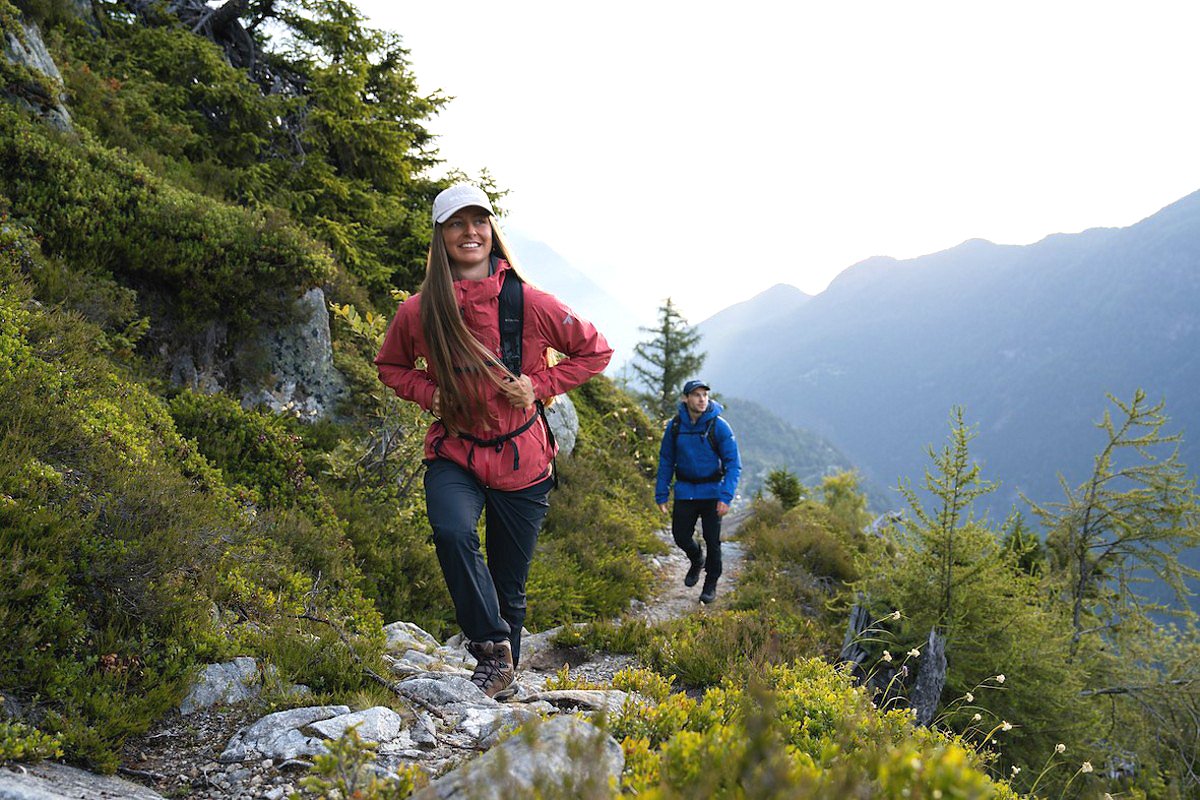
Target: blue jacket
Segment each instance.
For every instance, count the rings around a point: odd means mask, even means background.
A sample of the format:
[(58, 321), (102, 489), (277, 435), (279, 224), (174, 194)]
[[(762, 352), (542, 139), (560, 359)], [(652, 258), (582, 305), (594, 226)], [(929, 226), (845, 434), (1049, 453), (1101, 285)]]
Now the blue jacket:
[[(656, 504), (667, 503), (673, 478), (675, 480), (674, 495), (677, 500), (716, 499), (727, 504), (732, 503), (741, 471), (740, 457), (736, 440), (730, 425), (719, 416), (723, 406), (711, 399), (708, 407), (696, 422), (692, 423), (685, 404), (680, 402), (677, 417), (667, 424), (661, 444), (655, 496)], [(681, 476), (686, 476), (698, 479), (718, 473), (723, 464), (725, 473), (719, 481), (703, 482), (690, 482)], [(713, 432), (717, 453), (704, 435), (710, 421), (714, 421)], [(672, 428), (677, 419), (679, 428), (677, 437), (672, 435)]]

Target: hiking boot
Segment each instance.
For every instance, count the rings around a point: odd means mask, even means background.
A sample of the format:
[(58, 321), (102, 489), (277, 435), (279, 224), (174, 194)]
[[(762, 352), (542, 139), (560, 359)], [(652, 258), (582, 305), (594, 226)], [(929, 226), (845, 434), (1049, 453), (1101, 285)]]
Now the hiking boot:
[(694, 587), (698, 581), (699, 576), (704, 564), (702, 552), (698, 551), (696, 557), (692, 561), (684, 580), (685, 587)]
[(481, 642), (467, 642), (466, 649), (478, 661), (470, 680), (489, 697), (499, 701), (507, 700), (517, 693), (516, 676), (512, 657), (511, 644), (507, 641), (496, 642), (485, 641)]
[(700, 602), (706, 604), (712, 603), (715, 599), (718, 577), (709, 575), (706, 576), (703, 588), (699, 598)]

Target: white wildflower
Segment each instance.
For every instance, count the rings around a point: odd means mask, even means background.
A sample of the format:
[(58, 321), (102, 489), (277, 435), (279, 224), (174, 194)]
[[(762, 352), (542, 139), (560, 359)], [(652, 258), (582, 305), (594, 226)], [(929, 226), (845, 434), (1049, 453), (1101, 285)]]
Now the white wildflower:
[(1080, 771), (1083, 773), (1090, 773), (1093, 771), (1093, 767), (1090, 761), (1085, 761), (1081, 764)]
[(965, 700), (969, 703), (974, 702), (974, 694), (968, 691), (965, 695)]
[(981, 718), (981, 714), (977, 713), (972, 716), (972, 721), (977, 722), (981, 721), (982, 717)]
[(1001, 728), (1004, 731), (1008, 731), (1012, 729), (1012, 724), (1007, 721), (1002, 721)]
[(1012, 776), (1014, 777), (1018, 775), (1021, 770), (1020, 766), (1013, 765), (1011, 769)]
[(891, 617), (893, 620), (897, 620), (901, 619), (901, 613), (898, 609), (892, 612)]
[(909, 650), (907, 655), (913, 658), (918, 658), (920, 655), (920, 651), (916, 648)]
[(1058, 755), (1064, 753), (1066, 749), (1065, 744), (1061, 743), (1057, 743), (1055, 747), (1055, 751)]
[(882, 660), (886, 662), (892, 662), (892, 656), (889, 651), (885, 650), (882, 655)]
[(998, 674), (995, 678), (998, 684), (1003, 684), (1006, 678), (1004, 674)]

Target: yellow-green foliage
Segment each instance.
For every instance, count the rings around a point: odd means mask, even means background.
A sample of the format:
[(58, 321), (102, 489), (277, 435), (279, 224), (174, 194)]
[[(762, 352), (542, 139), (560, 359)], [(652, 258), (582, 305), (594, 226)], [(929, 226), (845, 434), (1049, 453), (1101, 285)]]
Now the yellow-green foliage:
[[(43, 712), (45, 730), (60, 735), (67, 756), (104, 769), (115, 768), (115, 753), (125, 736), (141, 731), (178, 701), (197, 658), (234, 655), (232, 648), (255, 640), (238, 621), (270, 622), (304, 610), (360, 635), (360, 650), (369, 658), (383, 647), (378, 615), (356, 587), (357, 574), (344, 541), (329, 536), (319, 554), (304, 551), (315, 527), (299, 503), (283, 507), (287, 487), (259, 485), (263, 495), (281, 498), (281, 507), (250, 514), (241, 496), (177, 430), (165, 402), (109, 365), (96, 328), (73, 313), (34, 304), (26, 274), (42, 261), (32, 240), (9, 223), (0, 229), (0, 453), (0, 619), (6, 646), (0, 650), (0, 687)], [(340, 689), (362, 681), (357, 667), (349, 664), (333, 630), (305, 630), (295, 619), (264, 632), (250, 655), (303, 648), (311, 661), (325, 658), (315, 685)], [(211, 617), (214, 601), (226, 610), (219, 624)]]
[(756, 514), (744, 527), (742, 535), (755, 559), (803, 566), (813, 576), (831, 578), (839, 582), (847, 582), (858, 576), (855, 557), (865, 540), (859, 530), (845, 528), (835, 514), (823, 503), (806, 499), (780, 515), (773, 501), (762, 500), (755, 505)]
[(768, 665), (789, 662), (796, 658), (824, 652), (823, 633), (812, 620), (798, 615), (783, 613), (768, 607), (754, 611), (726, 611), (689, 616), (661, 624), (655, 631), (650, 645), (638, 651), (643, 660), (662, 674), (675, 676), (684, 685), (694, 687), (715, 686), (727, 677), (748, 678)]
[(863, 691), (852, 686), (848, 678), (820, 660), (810, 659), (769, 668), (748, 688), (729, 682), (696, 700), (678, 693), (651, 705), (628, 704), (610, 722), (612, 732), (621, 740), (626, 754), (625, 792), (645, 798), (780, 798), (913, 797), (1014, 798), (1010, 788), (987, 777), (983, 760), (970, 749), (940, 735), (914, 728), (906, 712), (877, 710)]
[(332, 264), (327, 252), (274, 211), (254, 211), (229, 205), (177, 188), (122, 154), (107, 149), (84, 136), (77, 139), (55, 133), (8, 107), (0, 107), (0, 192), (16, 199), (12, 215), (37, 230), (48, 253), (68, 259), (83, 272), (111, 275), (161, 291), (176, 303), (176, 316), (189, 322), (221, 317), (245, 325), (258, 316), (271, 288), (317, 285), (331, 274)]
[(62, 755), (61, 741), (56, 736), (46, 734), (27, 725), (17, 722), (0, 722), (0, 764), (12, 761), (36, 762), (46, 758), (56, 758)]
[(355, 727), (351, 727), (337, 740), (326, 740), (327, 753), (316, 756), (309, 774), (300, 780), (301, 797), (326, 798), (336, 797), (360, 800), (401, 800), (426, 783), (422, 769), (416, 764), (398, 770), (392, 777), (382, 778), (374, 768), (374, 743), (362, 741)]

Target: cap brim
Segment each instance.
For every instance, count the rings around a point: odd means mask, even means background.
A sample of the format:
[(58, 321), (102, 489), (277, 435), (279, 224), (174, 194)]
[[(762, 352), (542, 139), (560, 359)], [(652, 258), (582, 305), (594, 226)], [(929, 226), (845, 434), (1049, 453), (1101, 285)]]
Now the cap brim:
[(451, 207), (443, 212), (434, 220), (439, 224), (443, 223), (460, 210), (464, 208), (475, 207), (483, 208), (490, 216), (494, 216), (494, 213), (490, 207), (480, 205), (477, 201), (468, 201)]

